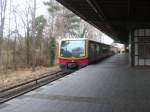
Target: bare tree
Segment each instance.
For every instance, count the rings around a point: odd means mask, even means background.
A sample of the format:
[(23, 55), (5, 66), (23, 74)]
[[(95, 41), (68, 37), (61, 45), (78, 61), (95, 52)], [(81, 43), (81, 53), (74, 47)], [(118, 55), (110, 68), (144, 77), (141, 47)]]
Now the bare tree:
[(0, 0), (0, 64), (2, 64), (2, 45), (3, 41), (2, 43), (3, 39), (4, 30), (5, 20), (6, 10), (7, 4), (7, 0)]
[(32, 16), (31, 11), (32, 10), (30, 5), (31, 5), (29, 1), (25, 1), (28, 3), (26, 4), (24, 4), (23, 7), (24, 11), (23, 9), (20, 13), (19, 11), (19, 16), (22, 22), (25, 36), (26, 41), (25, 39), (25, 48), (26, 50), (25, 51), (26, 63), (28, 66), (31, 65), (31, 28), (32, 30), (31, 26), (32, 22), (31, 24), (32, 17), (30, 16)]
[(13, 63), (14, 67), (13, 67), (15, 71), (17, 68), (16, 55), (16, 48), (17, 40), (17, 36), (19, 39), (19, 35), (17, 21), (17, 17), (16, 12), (17, 14), (16, 9), (17, 11), (16, 6), (13, 10), (14, 19), (15, 27), (15, 32), (14, 30), (15, 35), (14, 39), (13, 52)]
[(7, 43), (7, 53), (6, 57), (7, 55), (6, 64), (5, 72), (7, 73), (9, 64), (9, 57), (10, 59), (9, 53), (9, 49), (10, 41), (9, 43), (11, 34), (11, 27), (10, 29), (11, 25), (10, 27), (11, 19), (11, 0), (8, 2), (10, 2), (9, 5), (9, 17), (8, 24), (9, 22), (8, 26), (8, 30)]
[(35, 20), (36, 14), (36, 0), (34, 0), (33, 5), (32, 18), (32, 71), (35, 71), (35, 57), (36, 59), (35, 54), (35, 39), (36, 35), (35, 37), (36, 29), (36, 18)]

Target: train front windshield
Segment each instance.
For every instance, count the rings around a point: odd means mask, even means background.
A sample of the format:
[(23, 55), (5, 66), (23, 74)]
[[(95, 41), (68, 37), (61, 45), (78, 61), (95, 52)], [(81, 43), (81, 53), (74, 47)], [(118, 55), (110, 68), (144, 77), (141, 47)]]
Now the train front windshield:
[(68, 58), (74, 57), (75, 58), (80, 58), (85, 56), (85, 40), (65, 40), (67, 41), (62, 41), (61, 44), (61, 48), (60, 53), (61, 57)]

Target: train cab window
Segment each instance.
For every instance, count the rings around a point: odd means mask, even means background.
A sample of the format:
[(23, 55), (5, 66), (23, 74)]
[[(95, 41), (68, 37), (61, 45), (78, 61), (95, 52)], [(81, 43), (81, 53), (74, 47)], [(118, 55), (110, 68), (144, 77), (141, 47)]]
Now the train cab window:
[(62, 41), (61, 44), (60, 56), (62, 57), (69, 58), (73, 57), (76, 58), (84, 57), (86, 55), (85, 52), (85, 40), (65, 40), (67, 41)]

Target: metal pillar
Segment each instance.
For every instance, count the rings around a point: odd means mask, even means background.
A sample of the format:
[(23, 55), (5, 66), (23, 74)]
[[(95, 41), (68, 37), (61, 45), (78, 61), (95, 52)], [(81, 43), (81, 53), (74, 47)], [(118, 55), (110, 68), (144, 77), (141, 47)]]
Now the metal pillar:
[(130, 49), (129, 47), (130, 52), (130, 56), (129, 54), (130, 58), (129, 56), (130, 60), (130, 65), (132, 68), (135, 64), (135, 51), (134, 38), (134, 30), (130, 30), (129, 37), (130, 41), (129, 39), (130, 45)]

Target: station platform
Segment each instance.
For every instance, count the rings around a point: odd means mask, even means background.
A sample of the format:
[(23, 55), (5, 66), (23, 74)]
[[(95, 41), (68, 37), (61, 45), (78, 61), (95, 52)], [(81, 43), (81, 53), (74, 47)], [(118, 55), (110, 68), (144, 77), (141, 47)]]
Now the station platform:
[(150, 110), (150, 69), (146, 68), (131, 68), (128, 63), (128, 55), (124, 54), (119, 54), (108, 58), (101, 62), (84, 68), (69, 75), (60, 79), (40, 88), (19, 97), (0, 105), (0, 112), (149, 112)]

